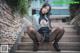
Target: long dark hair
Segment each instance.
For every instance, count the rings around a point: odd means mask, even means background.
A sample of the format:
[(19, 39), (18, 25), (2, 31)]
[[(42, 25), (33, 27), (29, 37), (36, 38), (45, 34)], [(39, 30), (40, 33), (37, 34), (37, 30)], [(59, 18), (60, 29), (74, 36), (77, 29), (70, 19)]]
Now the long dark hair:
[[(40, 10), (39, 15), (40, 13), (39, 24), (41, 20), (41, 19), (45, 19), (45, 15), (46, 15), (49, 20), (49, 16), (51, 13), (50, 14), (51, 8), (51, 7), (48, 3), (44, 3), (46, 4), (43, 4), (42, 8)], [(49, 11), (45, 14), (43, 14), (42, 11), (43, 8), (47, 6), (49, 6)]]

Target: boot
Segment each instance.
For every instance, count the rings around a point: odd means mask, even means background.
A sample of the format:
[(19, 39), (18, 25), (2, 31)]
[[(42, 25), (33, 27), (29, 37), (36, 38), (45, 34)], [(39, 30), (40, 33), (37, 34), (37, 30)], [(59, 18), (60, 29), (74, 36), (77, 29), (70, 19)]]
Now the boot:
[(33, 46), (33, 51), (38, 51), (39, 43), (37, 42), (35, 42)]
[(59, 47), (58, 42), (54, 42), (53, 47), (54, 47), (56, 51), (61, 51)]

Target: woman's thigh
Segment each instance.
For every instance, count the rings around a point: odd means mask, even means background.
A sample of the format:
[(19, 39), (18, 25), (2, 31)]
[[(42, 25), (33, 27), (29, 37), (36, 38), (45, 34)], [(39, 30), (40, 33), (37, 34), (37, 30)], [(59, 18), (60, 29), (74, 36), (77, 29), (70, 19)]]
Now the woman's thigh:
[(55, 40), (56, 36), (57, 35), (59, 31), (58, 32), (59, 27), (54, 27), (51, 31), (49, 35), (49, 41), (51, 42)]
[(43, 37), (37, 30), (36, 34), (38, 34), (36, 36), (39, 42), (43, 41)]
[[(30, 26), (28, 27), (28, 31), (31, 31), (31, 32), (29, 32), (31, 34), (32, 37), (36, 37), (39, 42), (44, 39), (43, 38), (41, 34), (34, 27)], [(33, 33), (35, 33), (33, 34)], [(35, 35), (34, 35), (35, 34)]]

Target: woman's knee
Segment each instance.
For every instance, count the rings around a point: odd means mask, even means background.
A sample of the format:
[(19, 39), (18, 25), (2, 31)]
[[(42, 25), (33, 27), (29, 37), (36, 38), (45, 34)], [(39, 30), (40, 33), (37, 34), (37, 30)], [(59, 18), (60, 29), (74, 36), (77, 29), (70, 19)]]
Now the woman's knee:
[(58, 27), (56, 28), (60, 31), (64, 31), (63, 32), (65, 31), (63, 27)]
[(60, 28), (60, 31), (65, 32), (64, 28)]
[(35, 30), (32, 26), (28, 26), (30, 27), (26, 27), (28, 28), (28, 32), (34, 32)]
[(65, 32), (64, 28), (62, 27), (56, 27), (56, 31), (57, 30), (61, 32)]

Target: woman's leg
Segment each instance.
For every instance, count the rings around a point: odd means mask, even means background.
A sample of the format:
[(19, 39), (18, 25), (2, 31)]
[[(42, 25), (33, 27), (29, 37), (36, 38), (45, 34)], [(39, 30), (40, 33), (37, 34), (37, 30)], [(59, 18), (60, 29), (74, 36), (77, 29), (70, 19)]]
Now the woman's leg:
[(62, 37), (63, 36), (65, 31), (64, 28), (58, 28), (57, 31), (59, 31), (56, 36), (55, 38), (55, 42), (59, 42), (59, 41)]
[(29, 36), (33, 41), (34, 45), (33, 50), (36, 51), (38, 50), (39, 42), (40, 40), (41, 42), (41, 36), (34, 28), (30, 26), (31, 27), (26, 28), (29, 30), (27, 32)]
[(53, 28), (50, 33), (49, 40), (50, 42), (54, 41), (56, 37), (59, 32), (58, 28)]
[(58, 51), (60, 51), (58, 44), (59, 41), (62, 37), (64, 33), (64, 29), (62, 28), (57, 28), (51, 32), (50, 35), (50, 41), (53, 41), (54, 39), (54, 45), (53, 43), (54, 48)]

